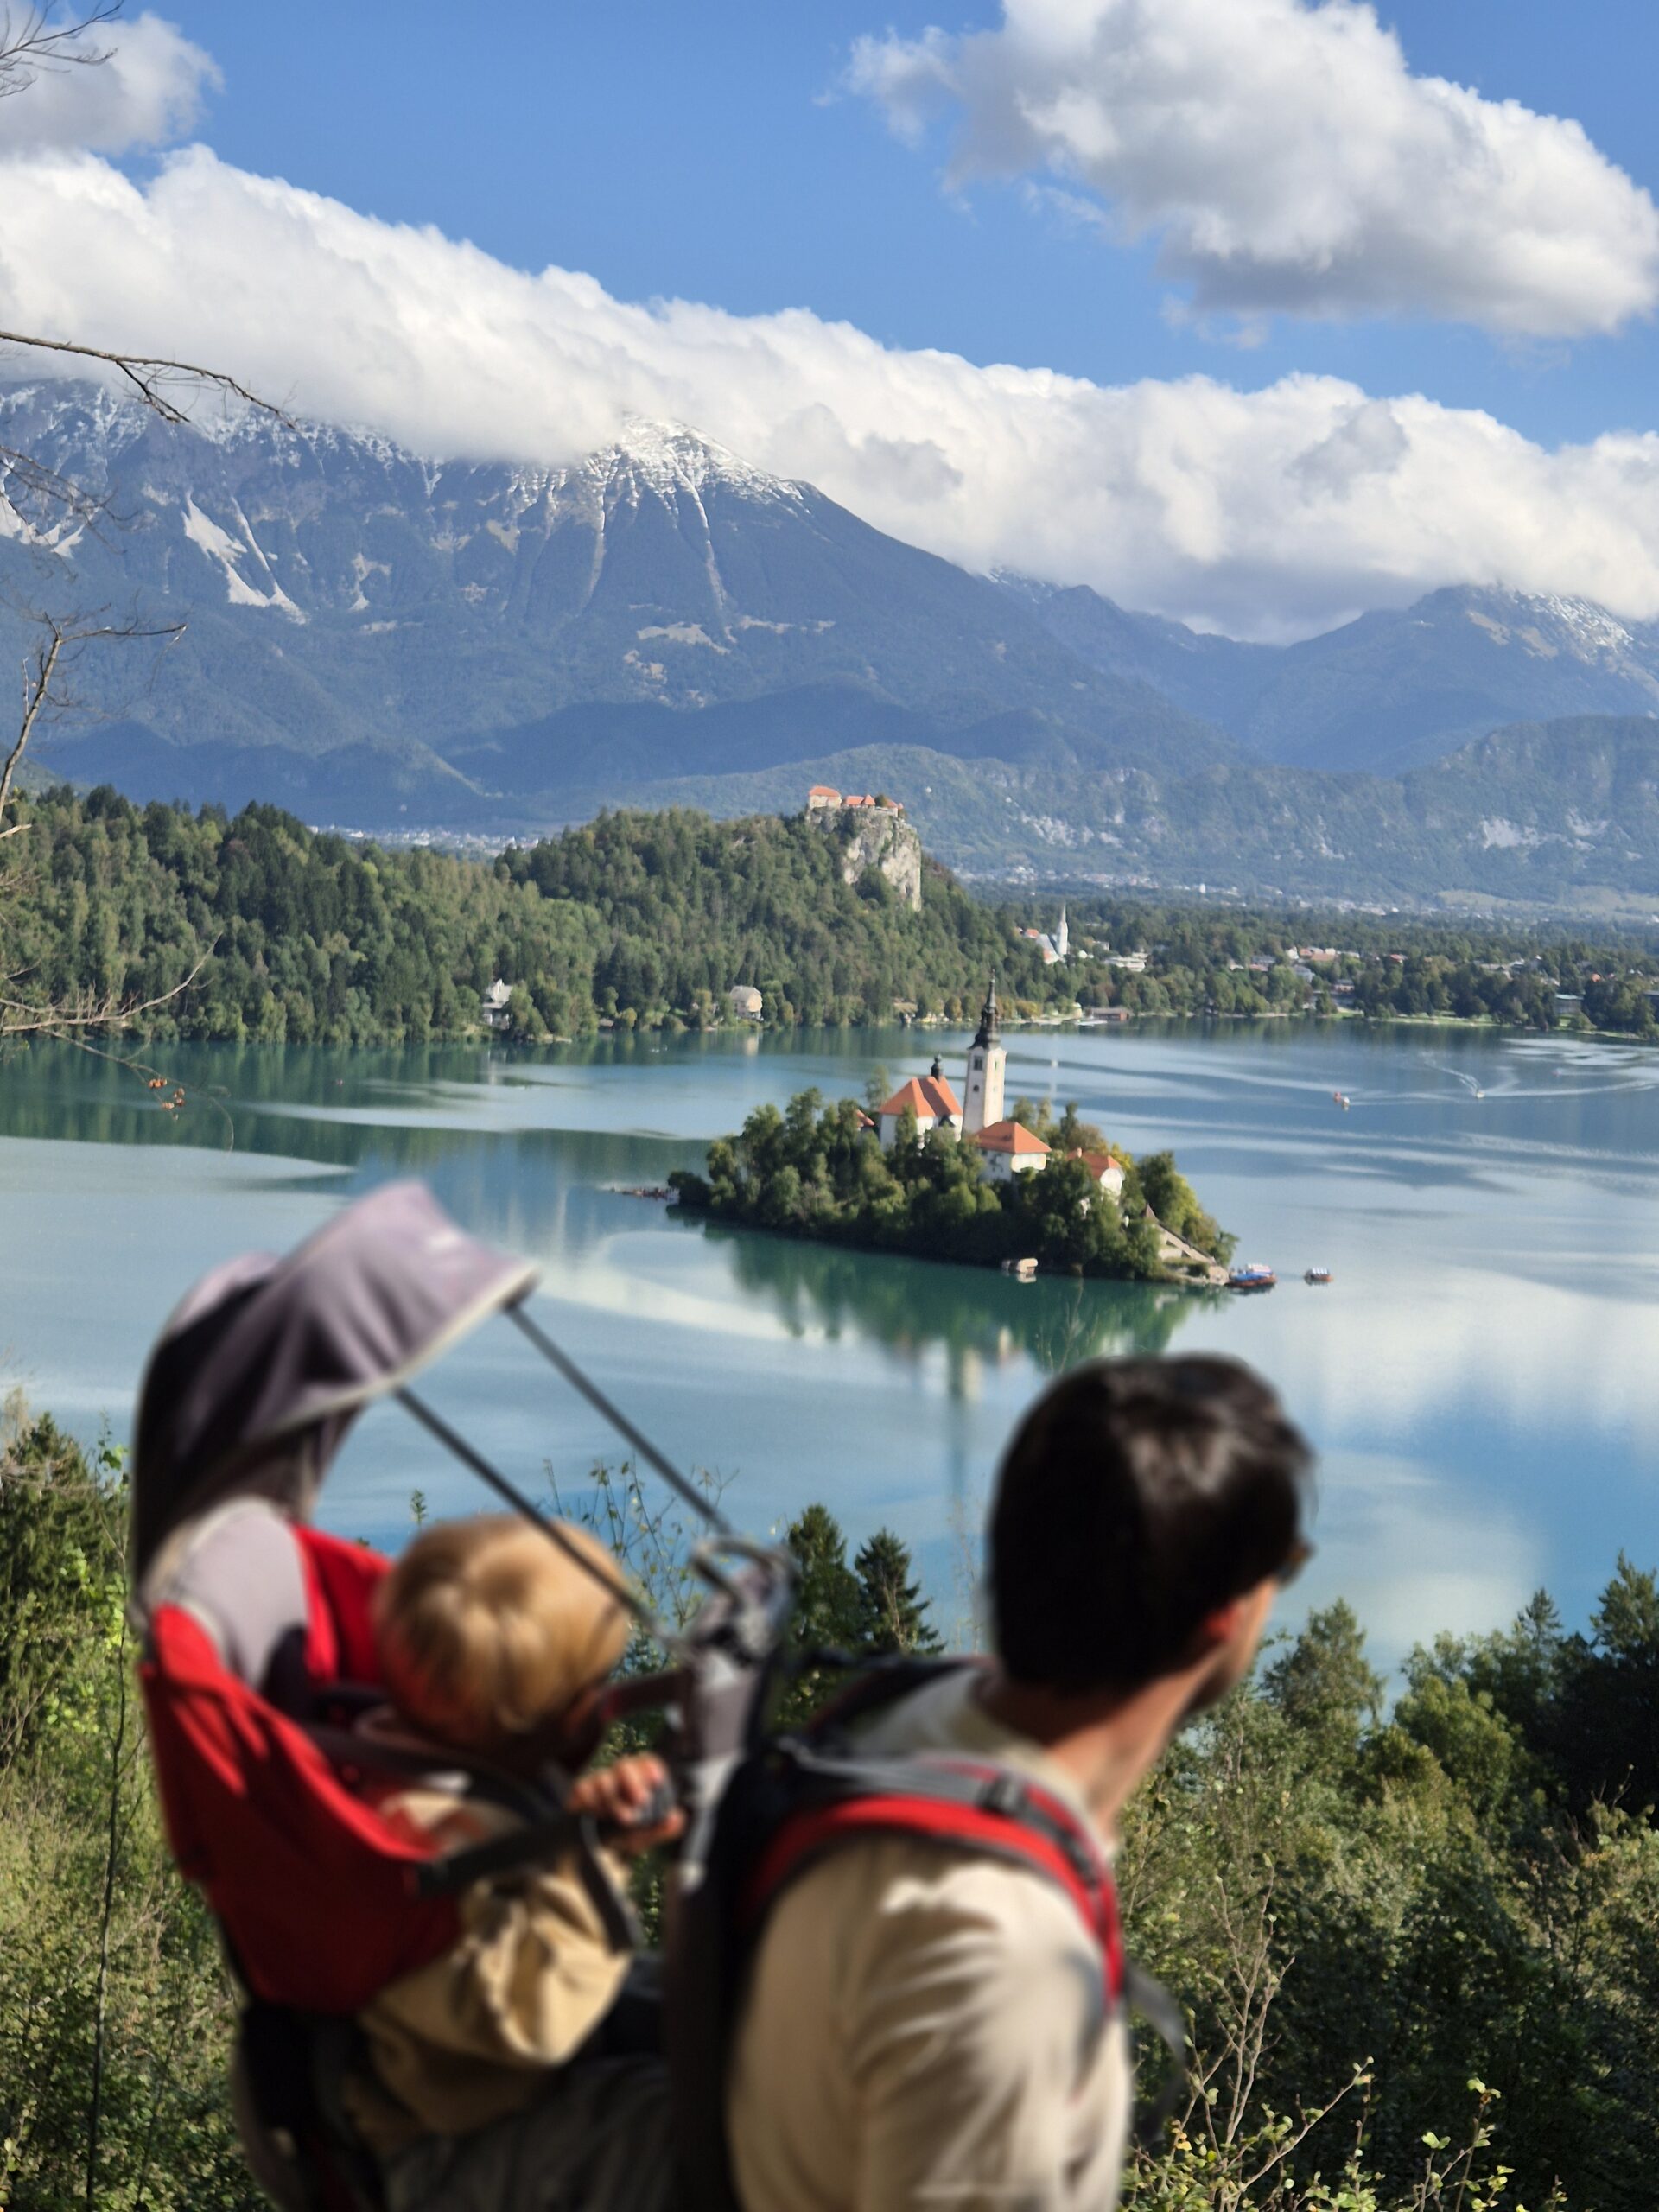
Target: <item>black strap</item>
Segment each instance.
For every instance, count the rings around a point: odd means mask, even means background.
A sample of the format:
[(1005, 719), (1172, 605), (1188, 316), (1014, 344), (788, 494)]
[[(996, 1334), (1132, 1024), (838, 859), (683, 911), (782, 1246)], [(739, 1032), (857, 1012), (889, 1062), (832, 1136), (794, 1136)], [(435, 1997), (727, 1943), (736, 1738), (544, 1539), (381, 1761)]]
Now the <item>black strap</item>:
[(529, 1824), (544, 1821), (560, 1801), (557, 1787), (539, 1788), (534, 1782), (510, 1775), (496, 1766), (436, 1745), (400, 1744), (379, 1738), (367, 1732), (320, 1724), (305, 1725), (304, 1734), (337, 1769), (374, 1771), (429, 1782), (458, 1774), (463, 1778), (466, 1796), (496, 1803)]

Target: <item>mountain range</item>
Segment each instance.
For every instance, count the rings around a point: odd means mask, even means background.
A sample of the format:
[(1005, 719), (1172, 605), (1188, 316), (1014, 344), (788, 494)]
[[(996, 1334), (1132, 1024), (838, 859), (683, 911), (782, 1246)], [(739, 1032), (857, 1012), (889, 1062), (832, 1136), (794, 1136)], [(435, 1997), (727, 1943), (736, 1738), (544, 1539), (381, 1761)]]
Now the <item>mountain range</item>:
[[(0, 475), (29, 519), (0, 503), (0, 651), (25, 648), (30, 609), (132, 611), (145, 627), (184, 621), (180, 639), (86, 647), (72, 673), (73, 709), (42, 730), (41, 764), (79, 781), (110, 780), (135, 798), (281, 801), (315, 822), (521, 836), (617, 803), (696, 802), (721, 813), (798, 806), (810, 781), (895, 791), (940, 856), (977, 873), (1414, 899), (1444, 894), (1570, 904), (1652, 897), (1659, 880), (1659, 626), (1625, 624), (1586, 602), (1452, 588), (1287, 647), (1242, 643), (1120, 607), (1087, 588), (975, 575), (875, 531), (811, 486), (766, 474), (682, 426), (638, 423), (614, 444), (564, 468), (422, 458), (372, 435), (246, 414), (207, 426), (175, 426), (96, 386), (43, 382), (0, 390)], [(103, 512), (86, 518), (29, 499), (4, 448), (94, 490)]]

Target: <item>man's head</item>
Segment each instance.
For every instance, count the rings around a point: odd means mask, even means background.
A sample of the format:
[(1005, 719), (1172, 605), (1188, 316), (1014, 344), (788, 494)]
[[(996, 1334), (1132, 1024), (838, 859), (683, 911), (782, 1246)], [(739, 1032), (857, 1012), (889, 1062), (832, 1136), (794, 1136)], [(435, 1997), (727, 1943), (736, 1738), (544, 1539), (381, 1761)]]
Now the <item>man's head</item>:
[(1242, 1363), (1216, 1357), (1101, 1360), (1071, 1371), (1049, 1389), (1026, 1415), (1003, 1459), (989, 1531), (989, 1589), (997, 1648), (1009, 1681), (1065, 1696), (1130, 1695), (1157, 1679), (1202, 1666), (1193, 1702), (1212, 1702), (1247, 1671), (1266, 1618), (1272, 1586), (1306, 1554), (1300, 1530), (1312, 1453), (1272, 1391)]
[(403, 1715), (423, 1732), (456, 1746), (505, 1758), (535, 1742), (616, 1666), (626, 1645), (630, 1625), (620, 1573), (601, 1545), (582, 1528), (558, 1523), (562, 1546), (515, 1516), (484, 1516), (435, 1525), (413, 1539), (378, 1591), (374, 1615), (379, 1659), (385, 1686)]

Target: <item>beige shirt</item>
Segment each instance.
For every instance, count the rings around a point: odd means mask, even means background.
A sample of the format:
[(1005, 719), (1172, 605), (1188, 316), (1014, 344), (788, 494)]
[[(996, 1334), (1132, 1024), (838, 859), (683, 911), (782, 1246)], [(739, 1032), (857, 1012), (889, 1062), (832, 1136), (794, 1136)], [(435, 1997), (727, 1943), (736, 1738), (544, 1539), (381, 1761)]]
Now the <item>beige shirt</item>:
[[(473, 1885), (459, 1900), (459, 1938), (447, 1953), (384, 1988), (359, 2016), (372, 2062), (373, 2080), (352, 2080), (344, 2093), (349, 2115), (377, 2154), (389, 2156), (423, 2134), (463, 2135), (523, 2108), (545, 2087), (548, 2069), (569, 2060), (611, 2008), (630, 1964), (630, 1954), (615, 1950), (575, 1866), (569, 1859)], [(451, 1853), (519, 1825), (499, 1808), (419, 1789), (392, 1797), (383, 1809), (408, 1817)]]
[[(727, 2114), (735, 2173), (745, 2212), (1111, 2212), (1128, 2138), (1134, 2088), (1122, 2013), (1107, 2017), (1101, 1953), (1071, 1900), (1033, 1871), (896, 1837), (846, 1845), (803, 1876), (779, 1901), (762, 1944), (735, 2047)], [(950, 1750), (994, 1758), (1033, 1777), (1087, 1821), (1075, 1786), (1033, 1743), (1002, 1728), (979, 1707), (972, 1672), (933, 1683), (882, 1718), (861, 1740), (875, 1753)]]

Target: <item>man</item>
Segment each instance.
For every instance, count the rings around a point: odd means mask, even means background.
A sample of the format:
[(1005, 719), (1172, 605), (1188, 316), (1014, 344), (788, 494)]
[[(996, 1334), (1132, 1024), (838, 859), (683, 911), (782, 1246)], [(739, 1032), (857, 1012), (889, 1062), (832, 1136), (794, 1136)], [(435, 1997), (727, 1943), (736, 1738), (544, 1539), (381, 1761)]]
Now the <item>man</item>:
[[(849, 1842), (803, 1875), (779, 1899), (763, 1936), (736, 2044), (728, 2105), (729, 2139), (744, 2212), (1110, 2212), (1132, 2116), (1132, 2082), (1125, 2023), (1105, 1999), (1098, 1944), (1069, 1897), (1035, 1871), (934, 1841), (891, 1836)], [(869, 1752), (950, 1751), (1005, 1764), (1083, 1815), (1110, 1851), (1122, 1805), (1185, 1719), (1215, 1703), (1249, 1670), (1279, 1583), (1307, 1555), (1300, 1531), (1310, 1452), (1268, 1388), (1236, 1362), (1200, 1357), (1098, 1362), (1071, 1372), (1027, 1414), (1004, 1459), (988, 1533), (988, 1582), (996, 1665), (946, 1675), (887, 1711), (861, 1741)]]

